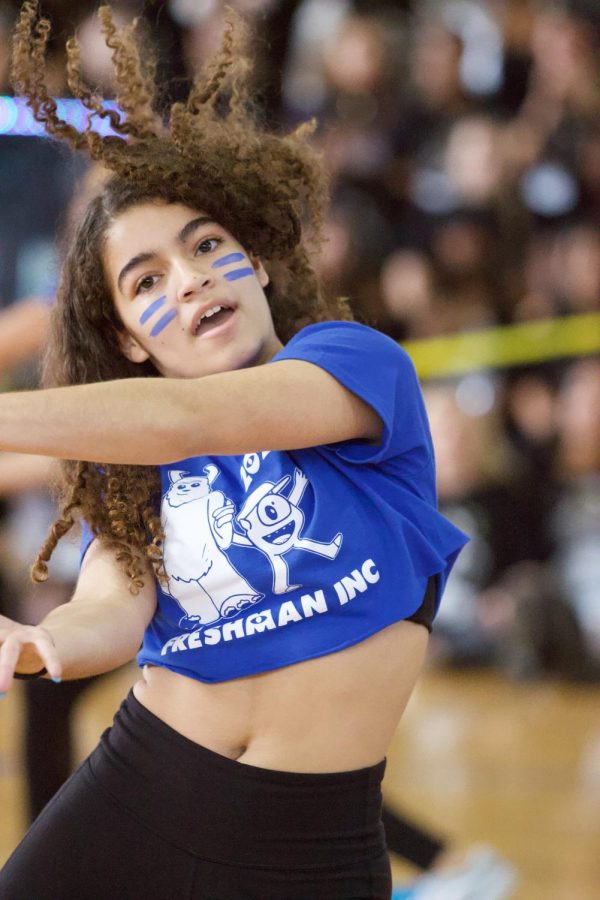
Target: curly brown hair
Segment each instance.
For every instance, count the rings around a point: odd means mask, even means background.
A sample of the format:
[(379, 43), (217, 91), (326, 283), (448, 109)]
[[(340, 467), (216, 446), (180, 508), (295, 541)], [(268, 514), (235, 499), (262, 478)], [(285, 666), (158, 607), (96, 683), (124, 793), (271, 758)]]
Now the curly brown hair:
[[(71, 240), (63, 266), (44, 369), (44, 385), (60, 386), (159, 374), (150, 361), (138, 366), (122, 356), (116, 335), (124, 329), (115, 308), (103, 266), (103, 246), (109, 228), (120, 214), (137, 204), (150, 201), (177, 203), (208, 213), (263, 262), (270, 276), (268, 298), (277, 335), (284, 342), (307, 323), (352, 317), (344, 300), (326, 296), (311, 263), (311, 250), (318, 246), (327, 196), (327, 182), (321, 160), (307, 141), (315, 126), (311, 122), (286, 135), (264, 131), (259, 125), (250, 100), (251, 70), (244, 19), (228, 9), (221, 48), (195, 81), (186, 102), (172, 105), (166, 126), (155, 111), (156, 93), (150, 52), (141, 53), (134, 23), (118, 32), (106, 5), (97, 11), (114, 65), (118, 111), (110, 108), (84, 84), (80, 67), (80, 50), (75, 37), (66, 42), (69, 90), (89, 109), (88, 126), (82, 134), (58, 117), (56, 102), (49, 96), (44, 77), (45, 51), (51, 24), (39, 16), (37, 1), (25, 0), (14, 33), (12, 74), (16, 90), (25, 96), (35, 116), (52, 136), (67, 140), (75, 149), (84, 149), (113, 174), (89, 205)], [(31, 570), (34, 581), (46, 580), (48, 562), (57, 543), (80, 515), (114, 549), (134, 594), (142, 584), (143, 560), (149, 559), (158, 578), (163, 578), (159, 474), (154, 467), (68, 461), (63, 464), (63, 493), (60, 512)], [(93, 127), (94, 116), (110, 120), (113, 136), (101, 136)]]

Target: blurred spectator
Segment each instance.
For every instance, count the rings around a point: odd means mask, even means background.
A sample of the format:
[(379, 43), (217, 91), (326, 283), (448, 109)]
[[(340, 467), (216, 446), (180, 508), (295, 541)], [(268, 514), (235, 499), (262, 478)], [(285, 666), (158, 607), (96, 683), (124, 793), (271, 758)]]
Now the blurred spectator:
[(481, 626), (494, 645), (496, 660), (506, 674), (519, 679), (529, 679), (547, 676), (563, 678), (572, 681), (600, 681), (600, 666), (591, 653), (584, 635), (584, 629), (563, 591), (552, 566), (528, 561), (507, 567), (498, 581), (482, 593), (479, 598)]
[[(79, 550), (77, 538), (65, 541), (52, 560), (49, 580), (43, 584), (31, 584), (29, 570), (39, 548), (56, 516), (56, 507), (50, 492), (50, 485), (56, 473), (56, 461), (42, 457), (3, 453), (0, 457), (0, 497), (7, 507), (0, 545), (0, 567), (9, 587), (0, 598), (0, 608), (10, 617), (33, 623), (40, 621), (54, 606), (69, 601), (79, 571)], [(27, 810), (30, 822), (36, 817), (70, 774), (75, 762), (73, 723), (73, 713), (76, 702), (97, 678), (88, 678), (65, 683), (58, 687), (43, 679), (27, 681), (24, 686), (25, 705), (23, 737)], [(31, 358), (36, 360), (44, 346), (48, 322), (49, 302), (54, 298), (34, 296), (0, 311), (0, 375), (9, 376), (14, 384), (21, 383), (23, 371), (18, 365)], [(105, 174), (99, 166), (91, 166), (64, 215), (65, 220), (73, 222)], [(48, 281), (56, 277), (54, 265), (49, 265)]]
[[(177, 91), (177, 81), (183, 86), (185, 71), (189, 79), (195, 75), (217, 47), (224, 27), (224, 5), (213, 0), (171, 0), (166, 11), (162, 9), (153, 23), (152, 7), (146, 9), (146, 19), (153, 26), (152, 31), (163, 55), (170, 50), (170, 73), (178, 80), (170, 86), (172, 97)], [(244, 15), (252, 24), (255, 87), (253, 93), (266, 119), (275, 122), (279, 121), (281, 112), (282, 71), (288, 54), (292, 20), (301, 0), (231, 0), (229, 5)], [(163, 20), (165, 15), (170, 36), (167, 45)], [(168, 81), (164, 71), (161, 81)]]
[(557, 460), (560, 495), (552, 516), (552, 525), (556, 541), (555, 561), (563, 587), (585, 633), (591, 651), (600, 662), (600, 609), (599, 596), (600, 574), (600, 427), (600, 358), (578, 361), (568, 369), (558, 396), (557, 417), (559, 438)]
[[(36, 385), (38, 376), (38, 356), (44, 345), (49, 315), (57, 287), (57, 238), (67, 222), (69, 202), (85, 170), (84, 161), (65, 154), (56, 142), (45, 139), (2, 134), (0, 138), (0, 198), (3, 206), (0, 221), (0, 345), (0, 373), (3, 390)], [(44, 458), (2, 454), (0, 458), (0, 495), (3, 513), (0, 545), (1, 611), (29, 622), (38, 622), (52, 607), (69, 599), (78, 570), (78, 546), (67, 540), (51, 567), (50, 580), (42, 585), (31, 585), (28, 570), (55, 514), (55, 506), (48, 487), (55, 463)], [(89, 681), (78, 681), (57, 687), (43, 681), (31, 681), (24, 686), (25, 703), (23, 736), (28, 816), (33, 820), (70, 773), (74, 761), (71, 718), (74, 703)], [(83, 19), (80, 37), (89, 77), (104, 87), (96, 50), (100, 44), (95, 19)], [(8, 93), (9, 36), (15, 7), (5, 3), (0, 8), (0, 93)], [(60, 97), (65, 91), (60, 41), (53, 40), (50, 63), (52, 91)], [(43, 5), (52, 12), (58, 34), (61, 29), (60, 16), (73, 14), (58, 3)], [(91, 4), (81, 3), (76, 13), (87, 15)]]
[(410, 338), (426, 337), (438, 332), (439, 327), (437, 294), (438, 288), (435, 282), (433, 267), (429, 258), (418, 250), (406, 247), (395, 250), (384, 260), (381, 273), (380, 288), (384, 312), (380, 319), (380, 324), (388, 334), (399, 340)]
[(550, 499), (547, 488), (532, 487), (526, 460), (509, 440), (504, 430), (500, 399), (503, 386), (487, 373), (473, 373), (456, 383), (426, 387), (425, 394), (437, 456), (439, 500), (444, 514), (470, 534), (471, 540), (457, 565), (457, 571), (449, 583), (432, 638), (433, 656), (444, 663), (471, 665), (495, 664), (507, 667), (510, 648), (506, 642), (506, 630), (514, 623), (514, 614), (508, 622), (507, 603), (503, 607), (502, 629), (490, 613), (491, 601), (484, 593), (495, 585), (512, 566), (523, 561), (545, 562), (551, 554), (551, 542), (541, 525)]

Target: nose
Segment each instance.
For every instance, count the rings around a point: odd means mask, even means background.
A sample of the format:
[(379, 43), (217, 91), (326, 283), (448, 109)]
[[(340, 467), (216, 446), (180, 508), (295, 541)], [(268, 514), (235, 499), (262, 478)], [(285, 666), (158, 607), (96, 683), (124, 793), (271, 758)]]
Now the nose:
[(186, 302), (194, 297), (205, 292), (213, 287), (215, 282), (213, 275), (207, 272), (200, 272), (197, 268), (191, 267), (182, 267), (180, 274), (179, 283), (177, 291), (177, 300), (182, 303)]

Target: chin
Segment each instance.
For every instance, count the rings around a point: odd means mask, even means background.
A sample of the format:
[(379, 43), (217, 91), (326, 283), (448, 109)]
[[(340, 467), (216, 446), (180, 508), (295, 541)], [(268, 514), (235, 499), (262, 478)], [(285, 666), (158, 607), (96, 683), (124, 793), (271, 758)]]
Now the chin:
[(251, 367), (258, 364), (265, 357), (266, 347), (261, 341), (248, 341), (244, 344), (238, 341), (231, 341), (228, 345), (224, 346), (210, 354), (210, 358), (204, 353), (193, 356), (184, 363), (179, 359), (172, 365), (165, 365), (159, 366), (154, 362), (163, 377), (174, 378), (197, 378)]
[(258, 364), (264, 354), (264, 349), (262, 345), (253, 344), (250, 346), (232, 346), (225, 349), (217, 364), (213, 370), (213, 375), (219, 372), (234, 371), (251, 367)]

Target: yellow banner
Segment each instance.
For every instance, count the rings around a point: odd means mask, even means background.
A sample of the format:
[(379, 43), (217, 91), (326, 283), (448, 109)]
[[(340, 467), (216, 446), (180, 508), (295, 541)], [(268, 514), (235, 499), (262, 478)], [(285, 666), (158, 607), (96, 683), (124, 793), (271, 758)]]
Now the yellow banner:
[(413, 360), (419, 376), (422, 380), (462, 374), (473, 370), (489, 368), (501, 368), (562, 358), (587, 355), (600, 352), (600, 313), (588, 313), (559, 318), (535, 321), (426, 339), (408, 341), (401, 344)]

